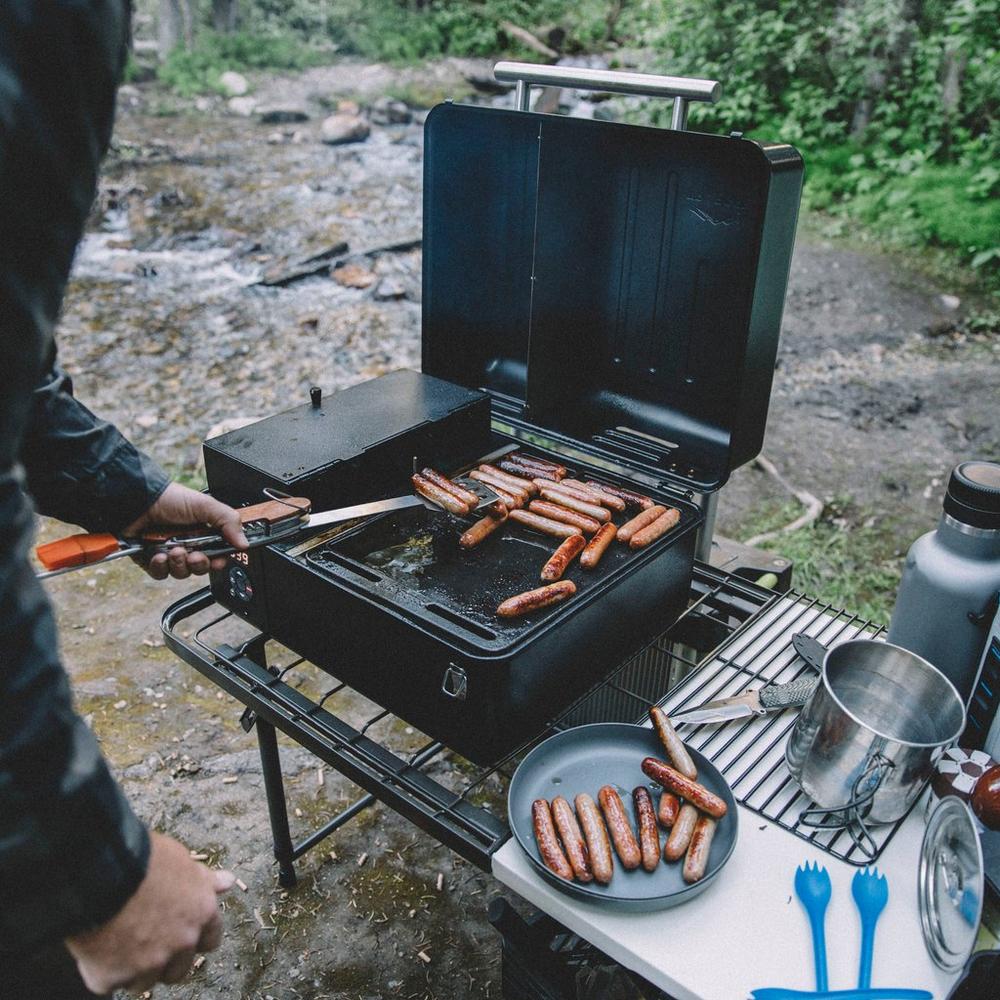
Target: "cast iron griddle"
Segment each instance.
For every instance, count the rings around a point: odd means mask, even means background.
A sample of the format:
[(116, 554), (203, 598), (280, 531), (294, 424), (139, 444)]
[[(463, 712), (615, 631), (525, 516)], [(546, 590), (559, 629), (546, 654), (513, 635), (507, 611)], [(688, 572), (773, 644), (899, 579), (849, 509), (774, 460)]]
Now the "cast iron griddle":
[[(597, 792), (607, 783), (618, 790), (635, 830), (632, 790), (639, 785), (647, 785), (657, 806), (661, 787), (649, 781), (641, 769), (641, 761), (648, 756), (666, 759), (664, 748), (651, 728), (611, 722), (578, 727), (556, 734), (533, 749), (518, 766), (510, 785), (508, 799), (508, 820), (514, 835), (537, 870), (549, 881), (572, 896), (611, 909), (642, 912), (669, 908), (699, 895), (717, 877), (733, 852), (738, 834), (737, 803), (724, 778), (710, 760), (693, 748), (687, 747), (698, 770), (698, 781), (725, 801), (729, 812), (718, 822), (704, 878), (690, 886), (682, 878), (683, 858), (675, 863), (660, 863), (654, 873), (648, 873), (641, 867), (629, 873), (614, 856), (614, 875), (609, 885), (571, 883), (556, 876), (542, 863), (533, 832), (531, 805), (536, 799), (563, 796), (572, 803), (576, 795), (585, 791), (597, 801)], [(668, 831), (660, 830), (661, 850)]]

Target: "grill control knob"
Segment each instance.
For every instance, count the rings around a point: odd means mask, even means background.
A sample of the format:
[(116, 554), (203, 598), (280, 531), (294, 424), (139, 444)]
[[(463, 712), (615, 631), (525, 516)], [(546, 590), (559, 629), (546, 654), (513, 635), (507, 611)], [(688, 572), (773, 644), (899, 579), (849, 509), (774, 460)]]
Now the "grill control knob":
[(230, 568), (229, 577), (229, 592), (232, 597), (246, 603), (250, 603), (253, 598), (253, 587), (250, 578), (244, 569), (237, 565)]
[(320, 409), (322, 402), (322, 388), (318, 386), (314, 386), (310, 388), (310, 397), (313, 408)]

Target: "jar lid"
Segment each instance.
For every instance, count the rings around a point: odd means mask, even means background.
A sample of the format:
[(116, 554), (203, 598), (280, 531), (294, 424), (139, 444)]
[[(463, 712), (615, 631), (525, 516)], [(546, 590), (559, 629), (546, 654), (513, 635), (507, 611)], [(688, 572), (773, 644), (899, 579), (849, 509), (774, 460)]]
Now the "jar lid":
[(924, 940), (934, 962), (945, 971), (953, 972), (963, 968), (971, 953), (979, 930), (984, 894), (984, 864), (981, 846), (974, 818), (968, 806), (952, 795), (942, 799), (930, 816), (924, 835), (918, 872), (918, 896)]
[(1000, 528), (1000, 464), (984, 461), (967, 461), (956, 466), (951, 475), (943, 506), (945, 511), (958, 520), (975, 527), (990, 528)]

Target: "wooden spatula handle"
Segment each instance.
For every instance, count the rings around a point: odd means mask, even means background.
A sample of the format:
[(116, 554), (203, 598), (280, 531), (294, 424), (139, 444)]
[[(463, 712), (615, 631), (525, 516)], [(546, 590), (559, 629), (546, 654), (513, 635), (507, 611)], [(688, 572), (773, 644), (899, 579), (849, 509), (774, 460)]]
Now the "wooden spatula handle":
[(36, 548), (36, 555), (46, 570), (50, 571), (89, 564), (99, 561), (119, 551), (122, 547), (120, 539), (111, 534), (91, 534), (81, 533), (41, 545)]

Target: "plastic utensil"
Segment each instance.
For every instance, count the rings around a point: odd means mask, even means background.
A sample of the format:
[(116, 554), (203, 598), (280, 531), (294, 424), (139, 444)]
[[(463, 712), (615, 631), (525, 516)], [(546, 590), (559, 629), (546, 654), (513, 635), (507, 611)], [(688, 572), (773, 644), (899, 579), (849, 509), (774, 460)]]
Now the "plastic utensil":
[(858, 909), (861, 921), (861, 953), (858, 980), (858, 988), (867, 990), (871, 985), (874, 937), (877, 921), (887, 903), (889, 894), (887, 881), (884, 875), (878, 874), (877, 868), (866, 868), (855, 873), (852, 882), (852, 894)]
[(903, 988), (896, 989), (895, 988), (854, 989), (816, 992), (779, 988), (764, 988), (753, 990), (750, 995), (756, 1000), (933, 1000), (933, 994), (926, 990)]
[(831, 881), (827, 869), (819, 866), (816, 862), (808, 862), (796, 870), (794, 884), (796, 893), (805, 908), (810, 920), (813, 938), (816, 985), (817, 991), (824, 992), (828, 990), (828, 980), (825, 938), (825, 915), (832, 893)]

